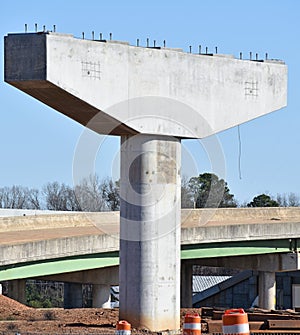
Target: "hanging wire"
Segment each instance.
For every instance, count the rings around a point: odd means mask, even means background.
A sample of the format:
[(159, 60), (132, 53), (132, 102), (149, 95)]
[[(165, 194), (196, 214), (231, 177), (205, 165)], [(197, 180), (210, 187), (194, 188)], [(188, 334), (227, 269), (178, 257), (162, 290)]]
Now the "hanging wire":
[(239, 178), (242, 179), (241, 168), (241, 163), (242, 147), (241, 138), (240, 129), (240, 125), (238, 125), (238, 135), (239, 149), (238, 162)]

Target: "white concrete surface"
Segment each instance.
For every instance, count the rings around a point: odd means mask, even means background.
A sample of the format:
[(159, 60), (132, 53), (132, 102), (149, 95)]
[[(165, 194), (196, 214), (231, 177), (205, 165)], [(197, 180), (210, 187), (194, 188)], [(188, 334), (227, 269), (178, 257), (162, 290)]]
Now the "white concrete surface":
[(120, 318), (126, 320), (131, 323), (133, 327), (140, 327), (155, 331), (167, 329), (178, 330), (180, 326), (180, 196), (180, 188), (181, 148), (180, 141), (169, 137), (146, 135), (139, 135), (131, 137), (122, 137), (121, 158), (121, 177), (120, 186), (121, 200), (120, 223)]
[[(0, 232), (5, 237), (8, 232), (14, 236), (14, 243), (0, 242), (0, 265), (6, 265), (46, 259), (51, 259), (63, 257), (115, 251), (119, 251), (119, 234), (103, 235), (99, 229), (99, 235), (84, 235), (47, 239), (47, 228), (54, 228), (59, 231), (59, 227), (74, 227), (74, 232), (79, 227), (95, 225), (100, 227), (105, 224), (116, 225), (115, 231), (119, 230), (118, 222), (120, 218), (119, 212), (107, 212), (105, 213), (89, 213), (92, 215), (87, 217), (85, 213), (69, 213), (65, 215), (44, 216), (5, 218), (0, 218)], [(300, 237), (300, 208), (260, 208), (212, 209), (181, 210), (181, 244), (185, 245), (198, 243), (205, 244), (215, 242), (221, 243), (225, 242), (266, 240), (273, 239), (292, 239)], [(37, 235), (40, 227), (40, 238), (32, 241), (23, 241), (22, 230), (34, 231)], [(295, 259), (291, 261), (299, 263), (298, 253), (293, 253)], [(286, 258), (283, 265), (287, 265), (286, 270), (291, 266)], [(208, 221), (203, 225), (203, 217)], [(271, 262), (267, 261), (263, 266), (265, 267)]]
[(212, 56), (192, 54), (164, 48), (160, 49), (137, 47), (114, 41), (104, 42), (77, 39), (67, 35), (49, 32), (44, 34), (9, 34), (5, 39), (5, 81), (23, 90), (85, 125), (100, 111), (93, 123), (88, 126), (100, 133), (113, 133), (117, 134), (142, 133), (168, 135), (189, 138), (201, 138), (245, 122), (285, 106), (287, 98), (287, 67), (283, 62), (269, 61), (258, 62), (217, 55)]
[(264, 309), (271, 310), (275, 310), (276, 308), (276, 273), (274, 272), (260, 271), (259, 274), (259, 307)]
[(93, 296), (92, 307), (95, 308), (111, 308), (111, 298), (110, 285), (104, 285), (94, 284), (93, 287)]
[(99, 285), (99, 289), (102, 285), (103, 287), (117, 285), (119, 284), (119, 266), (112, 266), (110, 267), (100, 268), (81, 271), (62, 273), (58, 273), (54, 275), (46, 276), (40, 276), (38, 280), (43, 280), (74, 283), (88, 284), (92, 284), (96, 286)]
[(68, 214), (71, 212), (63, 211), (58, 211), (44, 210), (40, 210), (20, 209), (7, 209), (1, 208), (0, 211), (0, 217), (8, 217), (27, 216), (47, 215), (55, 215)]

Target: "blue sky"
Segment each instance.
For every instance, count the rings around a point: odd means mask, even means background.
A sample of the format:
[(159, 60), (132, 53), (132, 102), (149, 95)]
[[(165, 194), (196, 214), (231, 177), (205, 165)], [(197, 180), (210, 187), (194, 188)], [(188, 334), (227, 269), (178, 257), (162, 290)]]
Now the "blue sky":
[[(158, 45), (165, 39), (169, 47), (178, 47), (188, 51), (190, 44), (196, 52), (199, 44), (213, 51), (216, 45), (219, 53), (233, 54), (238, 58), (241, 51), (247, 58), (250, 52), (257, 53), (263, 57), (267, 51), (269, 58), (283, 59), (287, 63), (289, 71), (288, 96), (288, 107), (240, 126), (242, 150), (241, 161), (241, 180), (239, 173), (239, 152), (238, 129), (234, 128), (216, 135), (223, 150), (226, 167), (226, 179), (231, 190), (240, 202), (249, 201), (256, 195), (262, 193), (276, 194), (292, 192), (300, 194), (300, 177), (299, 173), (300, 159), (298, 147), (300, 140), (300, 92), (298, 80), (300, 76), (299, 56), (300, 52), (300, 0), (266, 0), (238, 1), (234, 0), (188, 1), (97, 1), (57, 0), (47, 1), (1, 1), (0, 22), (1, 43), (0, 63), (0, 89), (1, 105), (0, 141), (1, 147), (0, 186), (20, 185), (39, 188), (45, 183), (56, 180), (72, 185), (72, 164), (76, 145), (83, 131), (83, 127), (41, 103), (3, 82), (3, 38), (7, 33), (24, 32), (24, 25), (28, 24), (28, 31), (34, 31), (35, 22), (41, 31), (43, 24), (50, 31), (55, 24), (57, 32), (70, 33), (79, 38), (84, 31), (86, 38), (90, 38), (93, 30), (98, 37), (101, 31), (106, 39), (112, 31), (114, 39), (128, 41), (134, 45), (139, 37), (141, 45), (146, 43), (146, 39), (156, 40)], [(116, 165), (119, 139), (114, 137), (106, 140), (96, 160), (96, 170), (100, 177), (110, 176), (112, 172), (112, 165)], [(189, 163), (184, 164), (185, 174), (211, 171), (210, 158), (201, 142), (193, 140), (184, 141), (185, 149), (193, 155), (194, 169), (189, 168)]]

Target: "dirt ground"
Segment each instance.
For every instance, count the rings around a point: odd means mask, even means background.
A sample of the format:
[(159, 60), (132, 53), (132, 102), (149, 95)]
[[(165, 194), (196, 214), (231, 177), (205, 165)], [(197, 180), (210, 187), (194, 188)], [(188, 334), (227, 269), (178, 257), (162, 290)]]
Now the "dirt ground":
[[(115, 334), (115, 327), (119, 317), (119, 309), (114, 309), (88, 308), (84, 309), (62, 309), (58, 308), (48, 309), (34, 309), (21, 304), (5, 296), (0, 295), (0, 332), (11, 333), (11, 334), (22, 333), (57, 334)], [(183, 316), (187, 311), (192, 312), (198, 312), (198, 309), (182, 309), (181, 313), (183, 322)], [(147, 330), (137, 329), (132, 329), (132, 334), (143, 333), (147, 333)]]

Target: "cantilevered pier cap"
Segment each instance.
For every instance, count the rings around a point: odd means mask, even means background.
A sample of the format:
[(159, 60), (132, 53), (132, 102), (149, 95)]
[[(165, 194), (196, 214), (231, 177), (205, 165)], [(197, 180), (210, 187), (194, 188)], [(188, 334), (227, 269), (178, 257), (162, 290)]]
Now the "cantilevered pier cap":
[[(79, 39), (70, 35), (46, 32), (44, 33), (10, 34), (5, 37), (5, 81), (79, 122), (93, 128), (99, 133), (109, 133), (118, 135), (139, 134), (167, 135), (183, 138), (202, 138), (284, 107), (287, 99), (287, 66), (281, 62), (240, 60), (230, 57), (215, 55), (201, 55), (182, 52), (177, 49), (136, 47), (128, 44), (112, 41), (103, 42)], [(146, 98), (159, 97), (167, 99), (154, 103), (144, 103)], [(196, 118), (184, 112), (183, 105), (196, 112)], [(92, 125), (88, 122), (98, 113), (97, 122)], [(168, 104), (175, 100), (178, 104)]]

